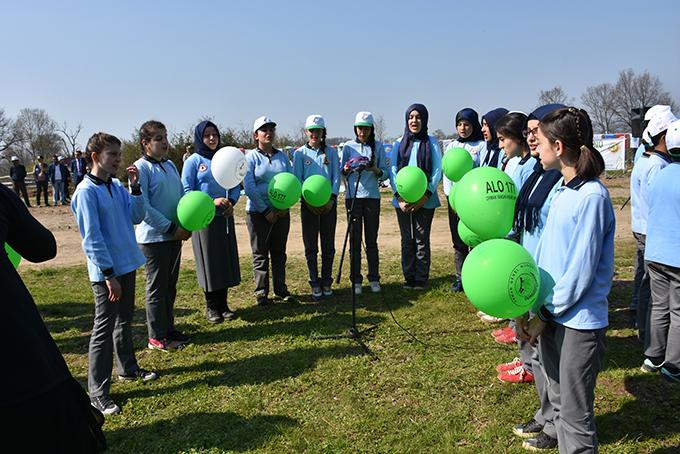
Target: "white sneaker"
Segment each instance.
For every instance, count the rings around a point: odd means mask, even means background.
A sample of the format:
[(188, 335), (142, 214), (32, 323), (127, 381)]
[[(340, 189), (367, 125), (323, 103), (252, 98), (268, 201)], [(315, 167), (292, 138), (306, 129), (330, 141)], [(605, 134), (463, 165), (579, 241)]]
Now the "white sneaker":
[(379, 282), (377, 281), (371, 281), (373, 282), (369, 282), (370, 287), (372, 292), (374, 293), (378, 293), (381, 291), (381, 287)]
[(312, 297), (316, 300), (320, 299), (321, 298), (323, 294), (321, 288), (317, 286), (313, 286), (311, 290), (312, 290)]
[(496, 317), (486, 314), (482, 316), (481, 315), (480, 319), (485, 322), (488, 323), (499, 323), (504, 321), (508, 319)]
[(332, 296), (333, 292), (332, 293), (332, 288), (329, 286), (323, 286), (322, 288), (322, 292), (323, 296), (327, 297)]
[(355, 295), (359, 295), (362, 294), (362, 285), (357, 283), (358, 284), (354, 284), (354, 293)]

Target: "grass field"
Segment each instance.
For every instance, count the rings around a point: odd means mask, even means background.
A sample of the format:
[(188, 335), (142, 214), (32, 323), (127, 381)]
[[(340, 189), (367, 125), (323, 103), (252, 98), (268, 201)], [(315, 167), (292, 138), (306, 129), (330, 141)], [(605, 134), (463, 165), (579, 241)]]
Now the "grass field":
[[(489, 326), (479, 321), (463, 294), (450, 294), (452, 255), (434, 254), (429, 288), (422, 292), (403, 291), (398, 252), (381, 254), (382, 296), (365, 292), (359, 299), (358, 324), (379, 326), (366, 342), (380, 359), (374, 361), (348, 340), (316, 340), (313, 336), (344, 332), (351, 322), (350, 294), (344, 283), (333, 297), (318, 304), (303, 296), (301, 304), (277, 304), (266, 308), (254, 306), (250, 260), (241, 259), (243, 284), (230, 294), (232, 308), (237, 309), (240, 319), (212, 327), (204, 321), (202, 297), (191, 266), (181, 270), (176, 314), (178, 327), (192, 335), (193, 343), (182, 350), (170, 353), (147, 350), (143, 307), (143, 271), (138, 272), (135, 342), (141, 366), (158, 371), (161, 379), (150, 383), (114, 383), (111, 396), (124, 408), (121, 414), (109, 417), (104, 425), (111, 452), (132, 453), (161, 452), (523, 452), (520, 440), (511, 434), (511, 425), (530, 419), (538, 405), (533, 386), (504, 384), (497, 380), (494, 365), (514, 358), (515, 349), (493, 343)], [(631, 290), (633, 242), (617, 242), (616, 277), (610, 298), (611, 316), (606, 364), (599, 377), (595, 405), (602, 452), (676, 452), (680, 447), (680, 388), (638, 371), (643, 356), (632, 329), (627, 328), (625, 310)], [(92, 297), (84, 266), (22, 270), (22, 276), (31, 291), (48, 326), (77, 378), (86, 385), (87, 348), (93, 313)], [(289, 257), (288, 280), (292, 293), (307, 295), (306, 270), (302, 257)], [(388, 304), (397, 320), (425, 344), (415, 341), (391, 320)]]

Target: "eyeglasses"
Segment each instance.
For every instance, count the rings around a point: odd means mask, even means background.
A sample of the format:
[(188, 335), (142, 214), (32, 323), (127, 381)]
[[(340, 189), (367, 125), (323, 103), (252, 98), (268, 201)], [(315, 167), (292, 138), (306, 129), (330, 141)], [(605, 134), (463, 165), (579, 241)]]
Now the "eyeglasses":
[(523, 135), (526, 139), (527, 138), (531, 135), (537, 136), (538, 127), (536, 127), (534, 128), (523, 131)]

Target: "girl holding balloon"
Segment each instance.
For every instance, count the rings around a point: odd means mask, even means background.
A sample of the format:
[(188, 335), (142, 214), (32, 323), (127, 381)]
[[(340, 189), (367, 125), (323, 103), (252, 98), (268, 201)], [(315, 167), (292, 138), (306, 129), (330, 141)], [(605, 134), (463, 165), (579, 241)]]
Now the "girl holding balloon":
[(597, 438), (593, 405), (596, 379), (602, 364), (605, 348), (605, 330), (608, 324), (608, 306), (607, 297), (613, 279), (615, 218), (608, 191), (599, 181), (598, 176), (604, 169), (603, 158), (593, 145), (593, 133), (590, 118), (584, 110), (571, 107), (557, 110), (545, 116), (539, 123), (537, 132), (538, 150), (543, 168), (559, 170), (564, 181), (555, 194), (536, 253), (536, 263), (555, 283), (544, 304), (528, 322), (517, 324), (520, 336), (534, 344), (538, 341), (539, 357), (548, 378), (548, 399), (555, 412), (556, 441), (543, 432), (534, 439), (526, 440), (527, 444), (554, 447), (557, 443), (563, 452), (597, 451)]
[[(320, 115), (311, 115), (306, 118), (305, 131), (309, 141), (295, 152), (293, 162), (293, 172), (303, 185), (303, 199), (301, 203), (301, 211), (302, 233), (312, 295), (314, 299), (332, 295), (332, 269), (335, 252), (335, 235), (337, 216), (337, 198), (340, 180), (340, 164), (337, 152), (334, 148), (326, 146), (326, 128), (324, 118)], [(320, 279), (317, 260), (319, 237), (321, 242), (321, 250), (322, 262)], [(309, 185), (325, 183), (328, 193), (321, 195), (322, 188)]]
[(516, 189), (519, 192), (533, 169), (536, 159), (531, 156), (530, 150), (526, 140), (525, 134), (528, 116), (523, 113), (519, 112), (512, 112), (505, 115), (498, 120), (495, 125), (495, 131), (499, 142), (499, 146), (504, 150), (507, 166), (504, 170), (508, 173), (515, 183)]
[[(401, 237), (402, 270), (405, 278), (404, 289), (423, 289), (429, 280), (430, 256), (430, 231), (435, 208), (440, 206), (437, 189), (442, 173), (442, 158), (438, 141), (427, 134), (429, 113), (423, 104), (413, 104), (406, 109), (404, 135), (394, 143), (393, 150), (397, 150), (397, 155), (391, 164), (390, 179), (394, 196), (392, 204), (395, 208), (400, 229)], [(425, 175), (425, 179), (421, 182), (422, 187), (417, 188), (415, 179), (400, 184), (398, 173), (406, 170), (407, 166), (419, 168)]]
[(209, 323), (219, 323), (236, 318), (236, 314), (227, 306), (228, 288), (237, 286), (241, 280), (238, 251), (233, 213), (234, 207), (240, 197), (240, 189), (238, 185), (227, 190), (217, 182), (211, 171), (212, 160), (220, 146), (220, 135), (217, 127), (212, 121), (203, 121), (196, 126), (194, 137), (195, 152), (184, 163), (182, 174), (182, 183), (185, 193), (192, 191), (201, 191), (208, 194), (213, 199), (216, 212), (214, 217), (208, 226), (192, 233), (192, 244), (196, 265), (196, 272), (198, 283), (204, 293), (206, 304), (206, 317)]

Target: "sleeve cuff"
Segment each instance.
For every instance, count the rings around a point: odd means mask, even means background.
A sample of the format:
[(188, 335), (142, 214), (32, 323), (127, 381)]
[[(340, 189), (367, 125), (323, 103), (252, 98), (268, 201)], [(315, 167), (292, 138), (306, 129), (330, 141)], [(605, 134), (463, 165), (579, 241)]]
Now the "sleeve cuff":
[(432, 193), (432, 190), (431, 192), (428, 188), (425, 192), (425, 195), (429, 196), (428, 197), (428, 198), (431, 197)]
[(176, 232), (178, 228), (178, 225), (173, 222), (170, 225), (166, 231), (165, 233), (170, 235), (174, 235)]
[(554, 319), (554, 315), (544, 306), (542, 306), (537, 314), (540, 319), (545, 322), (548, 322)]
[(107, 280), (111, 278), (116, 276), (113, 268), (108, 268), (104, 270), (102, 270), (102, 272)]
[(232, 204), (230, 205), (235, 206), (237, 202), (236, 200), (229, 198), (228, 201)]

